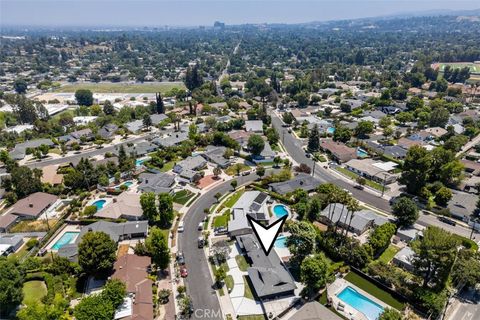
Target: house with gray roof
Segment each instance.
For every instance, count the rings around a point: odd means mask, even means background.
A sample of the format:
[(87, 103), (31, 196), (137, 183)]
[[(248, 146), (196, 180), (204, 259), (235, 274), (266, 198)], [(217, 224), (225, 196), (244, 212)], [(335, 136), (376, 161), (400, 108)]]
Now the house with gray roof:
[(32, 140), (21, 143), (16, 144), (13, 150), (9, 153), (13, 160), (19, 160), (24, 159), (26, 155), (27, 149), (34, 149), (39, 147), (42, 145), (49, 145), (47, 146), (52, 147), (56, 144), (50, 139), (35, 139), (37, 140)]
[(115, 136), (117, 129), (118, 131), (118, 126), (114, 124), (109, 123), (104, 126), (98, 131), (98, 135), (103, 139), (109, 140), (113, 138)]
[(185, 132), (182, 131), (178, 132), (173, 132), (169, 135), (161, 137), (158, 137), (152, 140), (152, 142), (160, 147), (165, 148), (175, 146), (180, 144), (184, 141), (188, 140), (189, 139), (188, 132)]
[(476, 204), (478, 200), (478, 196), (473, 194), (457, 191), (452, 190), (452, 198), (448, 203), (447, 207), (450, 211), (452, 217), (463, 221), (468, 222), (472, 213), (476, 211)]
[(245, 121), (245, 127), (247, 132), (262, 133), (263, 133), (263, 122), (260, 120), (249, 120)]
[(337, 203), (330, 204), (320, 213), (320, 221), (330, 225), (335, 224), (344, 229), (349, 227), (348, 231), (352, 232), (358, 235), (362, 234), (370, 228), (382, 225), (389, 222), (388, 218), (375, 213), (369, 210), (362, 210), (355, 212), (352, 217), (352, 214), (344, 204)]
[(93, 139), (94, 137), (92, 130), (89, 128), (85, 128), (87, 129), (78, 130), (70, 133), (70, 136), (77, 140), (81, 140), (83, 138), (89, 140)]
[(85, 226), (81, 230), (74, 243), (63, 246), (58, 250), (58, 255), (66, 258), (72, 261), (78, 261), (78, 246), (83, 236), (89, 232), (104, 232), (116, 243), (123, 240), (138, 238), (145, 238), (148, 233), (148, 221), (130, 221), (122, 223), (117, 223), (101, 220)]
[(412, 271), (413, 269), (413, 263), (412, 265), (413, 258), (415, 254), (413, 250), (410, 247), (406, 246), (396, 253), (392, 260), (392, 263), (408, 271)]
[(167, 193), (172, 194), (174, 189), (172, 188), (175, 184), (175, 178), (172, 174), (165, 173), (159, 172), (161, 173), (143, 173), (139, 175), (138, 179), (139, 183), (138, 186), (138, 190), (145, 192), (153, 192), (157, 194), (162, 193)]
[(179, 177), (181, 182), (195, 182), (199, 180), (203, 176), (203, 172), (198, 172), (202, 169), (206, 167), (207, 163), (204, 157), (199, 155), (195, 156), (190, 156), (179, 162), (175, 164), (173, 168), (173, 172), (177, 173)]
[(247, 219), (247, 215), (261, 221), (269, 221), (269, 216), (266, 204), (269, 197), (267, 194), (259, 191), (246, 191), (237, 201), (232, 207), (231, 212), (230, 219), (228, 223), (228, 234), (233, 237), (253, 232)]
[(23, 235), (15, 234), (3, 234), (5, 235), (0, 235), (0, 256), (15, 252), (17, 250), (24, 244)]
[(247, 262), (251, 265), (247, 270), (249, 278), (258, 297), (263, 300), (268, 300), (293, 295), (294, 291), (297, 287), (293, 278), (274, 250), (270, 251), (269, 255), (266, 255), (254, 235), (251, 234), (247, 235), (243, 235), (237, 238), (237, 242), (242, 250), (244, 251)]
[[(124, 149), (127, 154), (130, 155), (135, 155), (138, 157), (143, 156), (149, 153), (156, 151), (158, 148), (156, 145), (147, 141), (142, 141), (135, 144), (128, 146), (129, 145), (124, 145)], [(116, 146), (114, 151), (112, 152), (117, 156), (118, 156), (119, 150), (119, 146)]]
[(129, 131), (133, 133), (137, 133), (141, 131), (144, 127), (143, 122), (143, 120), (135, 120), (125, 124), (125, 126), (127, 129)]
[(150, 117), (152, 124), (156, 126), (157, 125), (161, 122), (169, 118), (168, 117), (168, 116), (164, 114), (152, 114)]
[(276, 152), (274, 151), (273, 150), (269, 142), (265, 140), (264, 144), (264, 148), (260, 154), (261, 155), (252, 156), (252, 158), (253, 162), (258, 163), (269, 162), (273, 161), (274, 157), (276, 156)]
[(282, 194), (287, 194), (293, 192), (298, 189), (304, 190), (308, 192), (314, 191), (321, 183), (321, 181), (314, 177), (309, 174), (303, 173), (299, 173), (290, 180), (275, 183), (271, 183), (269, 186), (271, 190), (277, 193)]
[(342, 320), (342, 318), (323, 305), (318, 302), (314, 300), (315, 301), (310, 301), (306, 303), (297, 310), (288, 320), (319, 320), (317, 319), (326, 320)]
[(19, 216), (10, 213), (6, 213), (2, 215), (0, 215), (0, 233), (4, 233), (8, 232), (10, 228), (14, 226), (18, 221), (19, 219), (20, 221)]
[(222, 168), (226, 168), (231, 164), (231, 160), (224, 157), (225, 151), (226, 151), (226, 147), (220, 146), (219, 147), (215, 146), (212, 146), (208, 145), (204, 153), (202, 155), (206, 160)]

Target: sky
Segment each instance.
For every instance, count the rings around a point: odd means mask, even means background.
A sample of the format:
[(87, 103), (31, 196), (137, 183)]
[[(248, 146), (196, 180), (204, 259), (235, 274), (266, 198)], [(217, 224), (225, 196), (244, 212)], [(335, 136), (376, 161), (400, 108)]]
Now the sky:
[(442, 10), (471, 10), (480, 8), (480, 1), (460, 0), (301, 0), (118, 0), (0, 0), (0, 26), (15, 25), (46, 26), (183, 26), (212, 25), (214, 21), (221, 21), (230, 24), (261, 23), (296, 23), (374, 17), (406, 13), (423, 12)]

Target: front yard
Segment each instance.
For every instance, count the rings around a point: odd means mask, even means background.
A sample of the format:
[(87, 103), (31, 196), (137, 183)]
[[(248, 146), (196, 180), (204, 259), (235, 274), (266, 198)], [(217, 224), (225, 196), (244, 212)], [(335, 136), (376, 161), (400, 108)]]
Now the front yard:
[(189, 190), (188, 190), (185, 189), (178, 192), (176, 192), (173, 196), (173, 201), (178, 204), (185, 205), (194, 195), (194, 193)]
[(230, 217), (230, 210), (228, 209), (220, 216), (215, 217), (213, 223), (213, 227), (227, 227), (228, 222)]
[[(335, 170), (345, 175), (355, 181), (359, 176), (359, 175), (345, 168), (341, 167), (335, 167)], [(366, 183), (365, 182), (366, 185), (379, 191), (382, 191), (383, 187), (382, 185), (378, 183), (368, 179), (365, 179)], [(385, 191), (388, 190), (388, 187), (385, 187)]]
[(238, 266), (241, 271), (246, 272), (249, 266), (244, 256), (242, 255), (237, 255), (235, 258)]

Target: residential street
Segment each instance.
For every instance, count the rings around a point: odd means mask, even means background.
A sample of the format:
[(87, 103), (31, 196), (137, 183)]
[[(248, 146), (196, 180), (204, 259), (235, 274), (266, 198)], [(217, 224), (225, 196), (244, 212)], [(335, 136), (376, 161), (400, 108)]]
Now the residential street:
[[(208, 264), (207, 258), (203, 250), (197, 248), (197, 240), (201, 233), (196, 229), (205, 216), (204, 209), (209, 208), (215, 204), (216, 200), (214, 196), (218, 192), (223, 195), (234, 190), (230, 185), (232, 180), (228, 180), (204, 194), (193, 204), (185, 215), (184, 219), (185, 231), (178, 234), (178, 246), (184, 253), (187, 268), (189, 268), (190, 274), (185, 280), (187, 291), (192, 300), (194, 310), (201, 310), (193, 313), (192, 319), (222, 319), (222, 317), (212, 317), (220, 308), (219, 302), (215, 291), (212, 287), (214, 281), (211, 277)], [(238, 177), (238, 186), (254, 180), (259, 177), (255, 174), (249, 174), (251, 175)], [(210, 316), (206, 318), (207, 312)]]

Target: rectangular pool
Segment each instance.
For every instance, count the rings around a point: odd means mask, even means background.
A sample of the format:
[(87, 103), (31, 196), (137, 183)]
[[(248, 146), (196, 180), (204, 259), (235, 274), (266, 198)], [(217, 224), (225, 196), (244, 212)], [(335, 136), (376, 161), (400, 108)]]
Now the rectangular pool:
[(370, 320), (376, 320), (384, 310), (384, 308), (363, 295), (353, 288), (348, 286), (342, 290), (337, 296), (340, 300), (362, 313)]
[(55, 243), (52, 247), (53, 250), (58, 250), (62, 247), (68, 244), (70, 244), (74, 242), (78, 236), (80, 232), (65, 232)]

